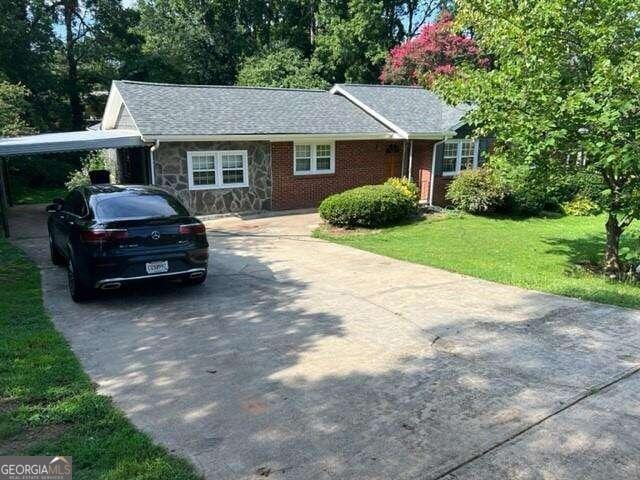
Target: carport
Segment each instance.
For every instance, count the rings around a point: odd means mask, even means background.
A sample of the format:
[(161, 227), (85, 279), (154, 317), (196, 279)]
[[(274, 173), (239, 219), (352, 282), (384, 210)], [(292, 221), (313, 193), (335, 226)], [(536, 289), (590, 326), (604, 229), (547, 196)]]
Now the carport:
[(0, 157), (2, 164), (0, 170), (0, 220), (6, 237), (10, 235), (8, 220), (8, 209), (10, 202), (10, 184), (8, 176), (7, 157), (49, 154), (55, 153), (77, 151), (90, 151), (107, 149), (115, 151), (118, 164), (131, 178), (131, 183), (150, 183), (153, 174), (151, 166), (149, 149), (142, 140), (140, 134), (136, 130), (118, 129), (109, 130), (93, 130), (44, 134), (0, 139)]

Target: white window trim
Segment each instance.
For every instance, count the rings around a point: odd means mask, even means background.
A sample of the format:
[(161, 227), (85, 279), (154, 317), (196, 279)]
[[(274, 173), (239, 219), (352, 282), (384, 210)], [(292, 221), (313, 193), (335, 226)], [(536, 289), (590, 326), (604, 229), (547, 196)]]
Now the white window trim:
[[(463, 143), (467, 142), (473, 139), (450, 139), (443, 142), (443, 150), (447, 143), (457, 143), (456, 166), (455, 171), (442, 171), (442, 176), (448, 177), (455, 176), (459, 175), (461, 171), (462, 157), (462, 147)], [(479, 140), (475, 138), (474, 143), (473, 160), (472, 169), (478, 169), (478, 163)], [(444, 160), (444, 154), (443, 157)]]
[[(191, 151), (187, 152), (188, 182), (189, 190), (208, 190), (217, 189), (240, 188), (249, 187), (249, 181), (248, 156), (248, 151), (244, 150), (229, 150), (199, 151)], [(202, 154), (214, 156), (215, 178), (217, 183), (204, 185), (195, 185), (193, 181), (193, 156), (204, 155)], [(242, 155), (244, 183), (223, 183), (222, 164), (221, 157), (226, 154), (229, 155)]]
[[(335, 173), (335, 141), (321, 141), (315, 140), (310, 142), (302, 141), (294, 142), (293, 157), (293, 173), (295, 176), (314, 175), (326, 175)], [(296, 171), (296, 145), (309, 145), (311, 148), (311, 169), (308, 171)], [(326, 170), (317, 170), (317, 156), (316, 154), (318, 145), (330, 145), (330, 169)]]

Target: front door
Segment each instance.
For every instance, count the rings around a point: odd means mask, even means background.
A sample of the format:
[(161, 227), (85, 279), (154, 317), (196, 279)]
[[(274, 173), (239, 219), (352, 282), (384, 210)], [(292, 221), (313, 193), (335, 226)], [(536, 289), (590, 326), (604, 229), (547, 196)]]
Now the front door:
[(402, 173), (402, 157), (400, 153), (387, 153), (385, 157), (384, 170), (384, 174), (385, 178), (397, 177), (401, 177)]

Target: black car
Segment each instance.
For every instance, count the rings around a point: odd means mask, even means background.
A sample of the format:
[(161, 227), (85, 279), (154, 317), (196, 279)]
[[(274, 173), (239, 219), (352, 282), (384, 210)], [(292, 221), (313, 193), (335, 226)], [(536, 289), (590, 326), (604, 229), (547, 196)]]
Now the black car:
[(57, 265), (67, 265), (69, 290), (74, 301), (86, 300), (98, 289), (116, 289), (129, 282), (161, 278), (180, 279), (189, 284), (201, 284), (207, 276), (208, 244), (204, 225), (197, 219), (189, 215), (188, 211), (176, 198), (157, 188), (146, 186), (123, 186), (104, 184), (79, 187), (71, 191), (65, 199), (55, 199), (53, 204), (47, 207), (49, 240), (52, 262)]

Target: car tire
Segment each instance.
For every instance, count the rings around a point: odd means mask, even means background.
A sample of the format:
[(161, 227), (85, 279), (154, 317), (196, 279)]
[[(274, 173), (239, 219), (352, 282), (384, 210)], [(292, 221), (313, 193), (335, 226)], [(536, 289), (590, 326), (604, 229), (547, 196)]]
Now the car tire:
[(52, 263), (57, 266), (61, 266), (66, 264), (66, 260), (64, 257), (55, 246), (52, 237), (49, 233), (49, 237), (50, 257)]
[(79, 278), (77, 268), (74, 264), (72, 258), (70, 258), (68, 264), (68, 285), (70, 296), (74, 302), (79, 303), (87, 300), (91, 298), (94, 290), (84, 284)]
[(205, 272), (205, 274), (199, 277), (195, 278), (187, 278), (183, 280), (183, 284), (189, 286), (195, 286), (203, 284), (206, 280), (207, 275)]

